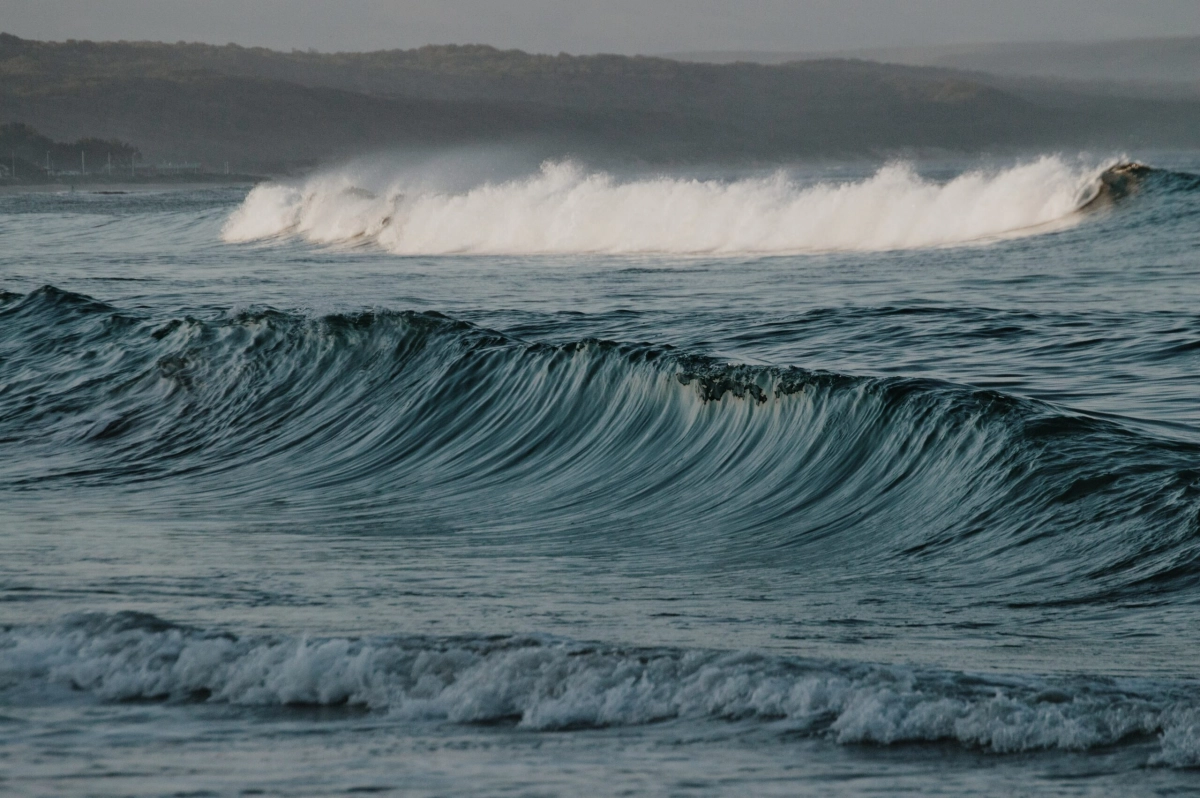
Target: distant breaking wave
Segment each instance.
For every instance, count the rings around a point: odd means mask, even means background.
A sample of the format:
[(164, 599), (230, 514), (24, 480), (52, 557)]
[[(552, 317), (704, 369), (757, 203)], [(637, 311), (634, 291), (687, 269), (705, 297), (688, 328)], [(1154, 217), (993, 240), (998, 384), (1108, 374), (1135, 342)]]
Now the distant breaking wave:
[(1104, 181), (1116, 163), (1086, 167), (1057, 157), (1046, 157), (996, 172), (971, 171), (942, 184), (921, 177), (910, 163), (890, 164), (861, 182), (801, 184), (782, 171), (768, 177), (722, 181), (660, 176), (623, 181), (605, 172), (590, 172), (572, 162), (548, 162), (534, 175), (505, 182), (485, 183), (463, 190), (440, 190), (418, 181), (399, 180), (378, 194), (362, 189), (348, 171), (319, 174), (298, 185), (272, 183), (256, 187), (225, 224), (222, 235), (227, 242), (245, 242), (293, 235), (318, 244), (369, 242), (402, 255), (636, 253), (737, 255), (834, 251), (879, 251), (956, 245), (1060, 229), (1076, 222), (1082, 209), (1130, 186)]

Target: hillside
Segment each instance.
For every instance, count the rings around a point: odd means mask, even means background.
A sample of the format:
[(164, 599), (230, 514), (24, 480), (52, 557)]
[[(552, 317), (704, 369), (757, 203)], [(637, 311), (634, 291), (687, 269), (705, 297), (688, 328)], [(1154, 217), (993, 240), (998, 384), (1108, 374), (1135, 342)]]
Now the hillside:
[(878, 51), (861, 56), (888, 63), (937, 66), (1015, 77), (1032, 77), (1075, 81), (1098, 84), (1152, 87), (1200, 96), (1200, 37), (1171, 38), (1077, 43), (1015, 43)]
[(281, 170), (331, 157), (390, 147), (432, 147), (483, 142), (522, 142), (554, 151), (613, 154), (656, 160), (763, 158), (940, 149), (962, 151), (1058, 146), (1200, 143), (1197, 108), (1166, 104), (1117, 115), (1089, 100), (1070, 105), (1017, 94), (973, 76), (944, 69), (888, 65), (852, 60), (823, 60), (779, 65), (690, 63), (649, 57), (536, 55), (481, 46), (443, 46), (404, 51), (326, 54), (198, 44), (37, 42), (0, 34), (0, 122), (23, 121), (60, 140), (89, 136), (133, 141), (148, 157), (232, 162), (236, 168)]
[[(983, 74), (989, 77), (1030, 78), (1045, 81), (1074, 83), (1076, 89), (1091, 92), (1101, 91), (1130, 96), (1152, 96), (1166, 98), (1200, 98), (1200, 36), (1092, 42), (1053, 42), (970, 44), (934, 47), (877, 49), (850, 51), (833, 55), (826, 53), (727, 51), (681, 53), (673, 56), (683, 61), (722, 64), (741, 62), (775, 65), (798, 61), (824, 60), (833, 57), (861, 59), (878, 63), (932, 67)], [(984, 83), (995, 84), (994, 80), (985, 78)]]

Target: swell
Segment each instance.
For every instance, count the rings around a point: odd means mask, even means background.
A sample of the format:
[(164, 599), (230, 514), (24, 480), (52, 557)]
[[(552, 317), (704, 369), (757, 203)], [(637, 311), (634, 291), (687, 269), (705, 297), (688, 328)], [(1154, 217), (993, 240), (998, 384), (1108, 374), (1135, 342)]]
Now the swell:
[(107, 700), (199, 701), (249, 706), (345, 706), (366, 708), (404, 722), (509, 723), (528, 730), (562, 730), (672, 722), (731, 722), (768, 727), (780, 735), (824, 738), (843, 745), (948, 742), (994, 754), (1049, 750), (1084, 751), (1128, 744), (1147, 750), (1146, 764), (1185, 767), (1200, 766), (1200, 711), (1192, 684), (1126, 679), (992, 675), (723, 651), (661, 648), (617, 648), (540, 636), (323, 638), (236, 635), (174, 625), (153, 616), (134, 613), (76, 615), (57, 625), (0, 629), (0, 688), (9, 702), (63, 688)]
[(646, 545), (722, 562), (903, 564), (987, 585), (996, 601), (1046, 603), (1105, 601), (1193, 592), (1200, 572), (1198, 447), (1035, 401), (933, 380), (861, 377), (795, 368), (738, 366), (663, 346), (587, 340), (553, 345), (519, 340), (434, 313), (386, 312), (310, 317), (268, 310), (208, 318), (155, 319), (49, 287), (25, 295), (0, 298), (0, 487), (11, 499), (67, 490), (133, 493), (144, 510), (325, 528), (374, 529), (393, 534), (470, 534), (481, 540), (536, 539), (544, 549), (582, 550)]
[(256, 187), (229, 218), (222, 234), (227, 242), (245, 242), (293, 235), (319, 244), (371, 243), (396, 254), (570, 254), (575, 253), (772, 254), (823, 251), (878, 251), (956, 245), (1060, 229), (1078, 222), (1081, 212), (1128, 194), (1143, 175), (1124, 174), (1132, 165), (1081, 166), (1054, 156), (1000, 170), (966, 172), (944, 183), (923, 179), (909, 163), (888, 164), (871, 177), (857, 182), (804, 184), (782, 171), (770, 177), (726, 181), (686, 179), (664, 176), (623, 180), (570, 163), (546, 163), (538, 173), (521, 179), (444, 188), (441, 174), (398, 176), (390, 180), (360, 175), (349, 169), (318, 174), (299, 184), (269, 184)]

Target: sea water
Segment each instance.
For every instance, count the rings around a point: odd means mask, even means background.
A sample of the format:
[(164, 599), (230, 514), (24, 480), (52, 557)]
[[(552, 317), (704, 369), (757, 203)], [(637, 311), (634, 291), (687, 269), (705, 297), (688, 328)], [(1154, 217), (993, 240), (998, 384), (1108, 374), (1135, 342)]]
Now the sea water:
[(828, 164), (736, 170), (604, 169), (563, 160), (522, 169), (453, 154), (419, 163), (376, 159), (249, 187), (131, 187), (124, 193), (13, 190), (0, 198), (0, 790), (14, 795), (327, 795), (363, 792), (428, 795), (1180, 794), (1200, 785), (1200, 177), (1200, 155), (1145, 155), (1151, 169), (1114, 169), (1127, 157), (1043, 155), (1001, 163)]

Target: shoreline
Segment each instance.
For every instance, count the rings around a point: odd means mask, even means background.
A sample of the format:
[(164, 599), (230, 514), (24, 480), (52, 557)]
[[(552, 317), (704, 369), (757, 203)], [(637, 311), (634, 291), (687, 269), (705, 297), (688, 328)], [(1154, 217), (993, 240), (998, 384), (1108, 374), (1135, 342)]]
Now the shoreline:
[(261, 176), (229, 176), (229, 179), (201, 181), (148, 181), (126, 182), (46, 183), (24, 183), (0, 184), (0, 194), (84, 193), (89, 194), (114, 194), (135, 193), (140, 190), (155, 189), (189, 189), (252, 186), (271, 178)]

